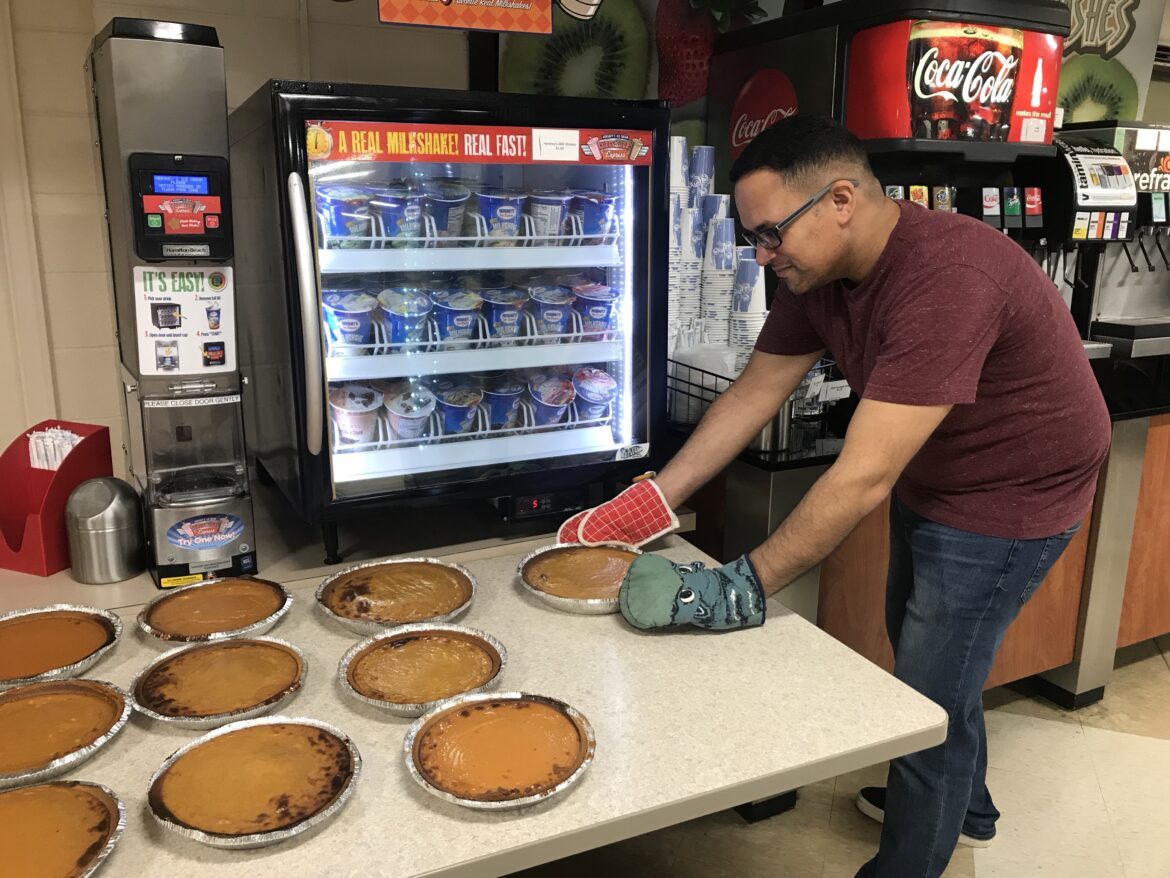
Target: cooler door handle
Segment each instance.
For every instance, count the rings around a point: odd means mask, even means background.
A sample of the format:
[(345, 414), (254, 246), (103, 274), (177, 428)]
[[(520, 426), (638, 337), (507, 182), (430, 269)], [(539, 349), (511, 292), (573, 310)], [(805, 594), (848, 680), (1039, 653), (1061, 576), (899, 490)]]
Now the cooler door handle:
[(308, 213), (303, 181), (297, 172), (290, 172), (287, 184), (294, 242), (300, 304), (305, 382), (304, 390), (306, 446), (310, 455), (317, 456), (321, 450), (324, 410), (320, 319), (318, 313), (316, 282)]

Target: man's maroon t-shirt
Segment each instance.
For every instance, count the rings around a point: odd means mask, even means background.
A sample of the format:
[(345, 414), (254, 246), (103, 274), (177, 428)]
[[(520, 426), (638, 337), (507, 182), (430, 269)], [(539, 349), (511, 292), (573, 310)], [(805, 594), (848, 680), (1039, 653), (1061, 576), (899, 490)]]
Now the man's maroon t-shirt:
[(989, 226), (974, 219), (901, 202), (901, 215), (876, 265), (858, 286), (840, 280), (803, 295), (793, 295), (782, 282), (756, 347), (767, 354), (800, 355), (828, 348), (855, 392), (865, 399), (912, 405), (951, 405), (955, 406), (904, 471), (895, 488), (900, 499), (918, 515), (948, 526), (996, 537), (1027, 539), (1059, 534), (1086, 515), (1110, 440), (1110, 418), (1070, 314), (1049, 278), (1022, 248)]

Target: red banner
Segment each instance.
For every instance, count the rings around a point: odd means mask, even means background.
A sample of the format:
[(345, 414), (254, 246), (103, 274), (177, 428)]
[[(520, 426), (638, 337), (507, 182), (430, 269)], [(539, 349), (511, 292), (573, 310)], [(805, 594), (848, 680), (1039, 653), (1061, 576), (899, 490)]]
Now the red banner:
[(335, 121), (308, 122), (306, 137), (307, 152), (311, 161), (339, 160), (393, 162), (421, 162), (515, 164), (609, 164), (650, 165), (653, 132), (619, 129), (561, 129)]
[(550, 34), (552, 29), (552, 0), (379, 0), (379, 21), (391, 24), (402, 24), (475, 30)]

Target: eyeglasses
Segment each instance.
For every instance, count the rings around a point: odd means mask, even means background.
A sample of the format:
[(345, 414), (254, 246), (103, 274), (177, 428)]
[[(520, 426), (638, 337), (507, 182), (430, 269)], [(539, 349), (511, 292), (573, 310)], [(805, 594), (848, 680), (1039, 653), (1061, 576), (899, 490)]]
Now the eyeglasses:
[[(750, 247), (774, 250), (781, 246), (782, 240), (782, 233), (798, 219), (808, 211), (836, 185), (840, 180), (833, 180), (815, 193), (792, 213), (774, 225), (761, 231), (745, 230), (741, 235)], [(849, 182), (855, 187), (860, 186), (860, 181), (855, 179), (848, 179), (844, 182)]]

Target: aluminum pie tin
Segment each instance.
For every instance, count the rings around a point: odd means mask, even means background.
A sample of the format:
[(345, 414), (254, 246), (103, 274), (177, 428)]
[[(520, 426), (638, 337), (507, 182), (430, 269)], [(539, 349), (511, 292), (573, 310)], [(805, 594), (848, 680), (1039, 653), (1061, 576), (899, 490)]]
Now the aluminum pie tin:
[(97, 739), (39, 767), (19, 772), (0, 773), (0, 790), (39, 783), (68, 772), (92, 757), (124, 728), (132, 711), (132, 702), (128, 695), (120, 688), (104, 681), (87, 679), (79, 681), (59, 680), (40, 682), (10, 690), (0, 695), (0, 701), (14, 697), (27, 687), (47, 688), (61, 685), (80, 684), (103, 687), (122, 701), (121, 713), (111, 727)]
[[(405, 762), (411, 777), (428, 792), (447, 802), (472, 809), (490, 811), (512, 810), (542, 803), (562, 794), (578, 782), (595, 758), (596, 740), (593, 727), (582, 713), (566, 703), (552, 697), (514, 691), (513, 692), (472, 694), (456, 697), (443, 702), (415, 721), (408, 730), (403, 743)], [(417, 739), (429, 724), (443, 714), (482, 702), (498, 702), (528, 700), (541, 702), (562, 712), (574, 723), (584, 742), (585, 752), (581, 762), (571, 774), (557, 785), (536, 795), (501, 801), (487, 801), (460, 797), (433, 785), (422, 773), (415, 760), (415, 745)]]
[[(468, 610), (476, 597), (478, 586), (475, 576), (463, 566), (456, 563), (429, 557), (416, 557), (367, 562), (354, 565), (327, 578), (317, 588), (315, 595), (317, 604), (325, 614), (349, 630), (362, 635), (371, 635), (381, 633), (393, 628), (400, 628), (407, 624), (427, 624), (452, 622)], [(465, 577), (470, 582), (470, 594), (465, 602), (450, 612), (419, 620), (412, 620), (408, 623), (392, 621), (379, 621), (368, 619), (353, 619), (336, 614), (324, 601), (324, 595), (329, 586), (342, 577), (364, 568), (387, 566), (407, 563), (426, 563), (442, 566), (456, 571)]]
[(138, 628), (144, 633), (160, 641), (178, 643), (207, 643), (243, 637), (256, 637), (270, 631), (290, 609), (293, 602), (292, 594), (279, 583), (256, 577), (231, 577), (261, 583), (278, 590), (283, 597), (282, 603), (274, 612), (252, 624), (239, 628), (199, 635), (181, 635), (163, 631), (155, 628), (148, 621), (151, 613), (157, 605), (180, 594), (204, 587), (219, 580), (214, 579), (169, 590), (151, 600), (140, 612), (137, 617)]
[[(338, 679), (343, 690), (356, 699), (398, 716), (407, 717), (418, 717), (450, 699), (487, 692), (496, 688), (507, 662), (506, 648), (495, 638), (480, 630), (449, 624), (417, 623), (401, 626), (363, 640), (346, 652), (338, 666)], [(425, 634), (440, 634), (444, 633), (460, 635), (467, 639), (477, 640), (495, 652), (498, 659), (498, 666), (490, 679), (482, 685), (457, 695), (428, 702), (414, 703), (398, 703), (367, 696), (358, 690), (349, 678), (349, 669), (354, 660), (371, 648), (381, 643), (403, 639), (410, 639)]]
[(161, 714), (142, 704), (138, 697), (139, 687), (157, 667), (179, 655), (189, 652), (227, 645), (220, 641), (188, 645), (170, 650), (157, 657), (152, 663), (135, 677), (129, 688), (129, 696), (135, 710), (152, 720), (177, 728), (201, 730), (216, 728), (231, 722), (238, 722), (258, 717), (284, 706), (301, 690), (308, 670), (308, 662), (302, 651), (287, 641), (268, 637), (234, 638), (233, 643), (265, 643), (285, 648), (297, 656), (300, 663), (300, 673), (295, 681), (279, 693), (260, 704), (227, 713), (216, 714), (203, 717), (173, 716)]
[(594, 547), (616, 548), (638, 555), (644, 554), (639, 548), (621, 542), (604, 542), (589, 546), (573, 543), (560, 543), (540, 548), (523, 557), (517, 566), (517, 578), (526, 590), (534, 596), (555, 609), (565, 612), (582, 615), (605, 615), (619, 612), (619, 598), (567, 598), (547, 593), (528, 583), (524, 576), (524, 569), (534, 559), (545, 554), (572, 549), (586, 549)]
[(127, 821), (125, 805), (118, 795), (104, 785), (87, 781), (58, 781), (21, 788), (23, 790), (30, 790), (45, 787), (55, 787), (84, 788), (91, 793), (100, 793), (112, 807), (108, 809), (113, 823), (109, 836), (103, 845), (92, 857), (83, 871), (77, 874), (76, 878), (88, 878), (95, 874), (113, 850), (125, 830)]
[(99, 618), (112, 628), (112, 635), (107, 643), (77, 662), (24, 678), (0, 679), (0, 691), (7, 688), (59, 679), (67, 679), (82, 675), (92, 667), (111, 649), (116, 645), (121, 635), (122, 625), (121, 619), (114, 612), (83, 605), (61, 603), (38, 608), (14, 611), (0, 615), (0, 623), (21, 617), (59, 612), (85, 613)]
[[(347, 734), (329, 724), (315, 719), (274, 716), (235, 722), (212, 731), (185, 745), (171, 754), (151, 776), (147, 785), (147, 808), (158, 823), (167, 829), (185, 837), (213, 847), (235, 849), (257, 848), (279, 843), (306, 832), (322, 824), (339, 812), (352, 796), (361, 773), (362, 761), (356, 746)], [(172, 765), (188, 752), (217, 737), (248, 727), (282, 724), (309, 726), (330, 733), (345, 744), (350, 758), (351, 772), (345, 785), (330, 804), (299, 823), (282, 829), (244, 835), (227, 835), (200, 830), (184, 826), (155, 810), (150, 794), (155, 785)], [(230, 780), (225, 780), (225, 789), (230, 788)]]

